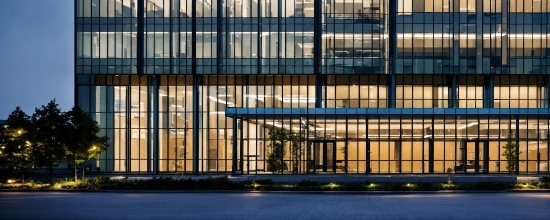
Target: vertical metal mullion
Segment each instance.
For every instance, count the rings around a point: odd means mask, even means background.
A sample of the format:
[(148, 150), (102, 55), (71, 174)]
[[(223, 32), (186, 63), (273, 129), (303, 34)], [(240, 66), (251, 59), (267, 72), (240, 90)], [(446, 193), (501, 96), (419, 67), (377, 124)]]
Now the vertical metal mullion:
[(231, 140), (232, 146), (232, 172), (233, 174), (237, 174), (237, 159), (236, 161), (237, 153), (237, 138), (238, 120), (237, 115), (235, 115), (232, 121), (232, 127), (234, 128), (232, 131), (232, 142)]
[(193, 134), (193, 155), (192, 159), (193, 163), (193, 174), (198, 176), (199, 172), (199, 137), (199, 125), (200, 127), (199, 118), (199, 101), (200, 103), (199, 96), (200, 95), (199, 90), (200, 82), (199, 75), (197, 75), (197, 55), (196, 57), (197, 50), (196, 46), (197, 40), (197, 1), (192, 1), (191, 5), (192, 7), (191, 18), (192, 16), (192, 32), (191, 36), (192, 50), (191, 48), (192, 54), (191, 69), (193, 77), (193, 98), (192, 102), (193, 110), (192, 114), (193, 116), (193, 128), (192, 126)]
[(131, 129), (131, 101), (130, 99), (131, 95), (130, 91), (132, 86), (128, 85), (126, 91), (126, 100), (125, 98), (126, 104), (126, 115), (125, 113), (126, 119), (126, 141), (125, 145), (126, 149), (125, 151), (126, 155), (126, 165), (125, 169), (126, 173), (126, 178), (128, 173), (130, 171), (131, 161), (131, 134), (132, 130)]
[[(519, 120), (519, 115), (515, 115), (515, 125), (516, 123), (515, 133), (516, 151), (516, 152), (520, 152), (519, 149), (519, 125), (520, 127)], [(515, 159), (516, 161), (516, 169), (515, 173), (516, 175), (519, 174), (519, 164), (520, 166), (519, 159), (519, 155), (518, 153)]]
[(257, 16), (258, 22), (257, 20), (258, 32), (257, 39), (258, 45), (257, 50), (257, 74), (261, 74), (262, 71), (261, 70), (263, 54), (262, 45), (262, 37), (261, 39), (262, 33), (262, 13), (261, 9), (262, 1), (257, 1)]
[(479, 159), (480, 161), (479, 153), (480, 147), (479, 145), (480, 141), (478, 137), (475, 142), (474, 149), (474, 171), (475, 173), (479, 173)]
[(550, 107), (549, 103), (550, 97), (550, 77), (548, 76), (544, 76), (544, 86), (542, 86), (542, 89), (544, 89), (541, 99), (542, 101), (542, 108), (548, 108)]
[[(158, 175), (159, 169), (159, 130), (160, 132), (159, 125), (159, 96), (160, 98), (159, 91), (159, 76), (153, 76), (152, 79), (152, 85), (153, 83), (152, 91), (153, 96), (152, 94), (153, 101), (148, 103), (152, 103), (153, 107), (153, 120), (152, 124), (153, 128), (152, 127), (153, 137), (153, 173)], [(151, 94), (151, 91), (148, 93)]]
[(224, 11), (223, 5), (223, 1), (219, 0), (217, 2), (217, 13), (216, 20), (217, 40), (216, 47), (217, 51), (216, 62), (216, 73), (219, 74), (223, 73), (222, 72), (223, 58), (223, 51), (224, 47), (223, 42), (223, 31), (222, 29), (225, 19), (223, 19), (223, 9)]

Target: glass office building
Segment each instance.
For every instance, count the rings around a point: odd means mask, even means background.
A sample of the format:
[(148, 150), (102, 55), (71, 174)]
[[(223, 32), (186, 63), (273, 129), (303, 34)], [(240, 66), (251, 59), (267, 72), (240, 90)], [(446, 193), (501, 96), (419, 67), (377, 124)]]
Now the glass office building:
[(521, 154), (516, 158), (519, 173), (549, 173), (550, 24), (550, 0), (75, 0), (75, 104), (87, 110), (99, 123), (102, 135), (110, 136), (110, 146), (95, 165), (104, 172), (188, 173), (232, 173), (255, 174), (269, 173), (268, 156), (271, 152), (269, 130), (283, 128), (303, 137), (298, 155), (291, 154), (291, 142), (286, 145), (284, 173), (343, 173), (378, 174), (443, 173), (449, 168), (461, 173), (508, 173), (503, 146), (509, 141), (516, 143)]

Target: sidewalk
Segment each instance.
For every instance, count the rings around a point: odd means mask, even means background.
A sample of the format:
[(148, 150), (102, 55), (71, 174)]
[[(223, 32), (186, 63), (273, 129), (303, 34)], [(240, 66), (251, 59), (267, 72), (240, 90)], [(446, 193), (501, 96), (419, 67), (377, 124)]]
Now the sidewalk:
[[(182, 178), (199, 179), (223, 177), (227, 176), (231, 181), (238, 182), (253, 180), (259, 180), (270, 179), (274, 182), (279, 183), (297, 183), (303, 180), (308, 180), (316, 182), (323, 182), (352, 183), (365, 182), (367, 181), (376, 183), (389, 182), (417, 183), (421, 182), (436, 183), (447, 182), (449, 176), (443, 175), (351, 175), (317, 174), (280, 175), (240, 175), (206, 174), (195, 176), (197, 175), (140, 175), (134, 174), (127, 177), (129, 180), (142, 179), (151, 179), (154, 177), (163, 177)], [(527, 176), (503, 175), (471, 175), (459, 174), (451, 176), (451, 180), (455, 183), (495, 182), (534, 182), (539, 181), (540, 176), (532, 175)], [(105, 175), (115, 179), (123, 179), (127, 178), (123, 175), (117, 174), (119, 175)]]
[[(297, 183), (303, 180), (326, 183), (330, 182), (341, 183), (350, 183), (367, 182), (380, 183), (385, 182), (390, 183), (394, 182), (399, 183), (416, 183), (420, 182), (435, 183), (447, 182), (448, 176), (444, 174), (277, 174), (237, 175), (220, 173), (200, 174), (198, 175), (175, 173), (147, 174), (149, 173), (102, 173), (93, 172), (84, 174), (86, 178), (92, 178), (98, 176), (102, 176), (109, 177), (113, 179), (126, 179), (130, 180), (141, 179), (148, 179), (165, 177), (178, 178), (203, 179), (208, 178), (227, 177), (232, 181), (238, 182), (243, 181), (269, 179), (277, 183)], [(549, 174), (523, 174), (519, 175), (499, 174), (453, 174), (451, 178), (453, 183), (497, 182), (535, 182), (539, 181), (542, 176), (549, 176)], [(74, 178), (73, 172), (54, 172), (54, 181)], [(44, 173), (29, 173), (27, 177), (30, 180), (39, 180), (44, 181), (48, 179), (48, 174)], [(79, 172), (79, 180), (82, 174)]]

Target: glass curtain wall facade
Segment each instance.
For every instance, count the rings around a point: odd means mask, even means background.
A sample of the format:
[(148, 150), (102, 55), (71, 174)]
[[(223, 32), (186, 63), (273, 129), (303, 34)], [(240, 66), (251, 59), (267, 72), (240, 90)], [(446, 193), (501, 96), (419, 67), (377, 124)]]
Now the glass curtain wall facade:
[(98, 170), (105, 172), (186, 173), (224, 173), (271, 174), (268, 158), (271, 152), (269, 130), (282, 127), (301, 137), (299, 154), (291, 154), (291, 143), (286, 144), (283, 173), (444, 173), (448, 167), (459, 173), (508, 173), (503, 146), (509, 141), (516, 143), (521, 153), (517, 159), (519, 173), (549, 173), (550, 65), (550, 0), (204, 0), (75, 0), (75, 102), (99, 122), (101, 134), (110, 137), (109, 149), (94, 163)]

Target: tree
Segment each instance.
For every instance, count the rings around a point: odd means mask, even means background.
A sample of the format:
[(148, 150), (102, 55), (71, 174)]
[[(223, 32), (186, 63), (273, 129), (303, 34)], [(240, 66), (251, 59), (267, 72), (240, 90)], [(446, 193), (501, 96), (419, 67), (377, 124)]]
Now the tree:
[(277, 128), (275, 127), (271, 129), (270, 128), (268, 133), (270, 142), (267, 147), (270, 151), (268, 154), (267, 162), (268, 164), (268, 170), (274, 172), (278, 171), (283, 172), (285, 167), (284, 159), (285, 153), (285, 147), (287, 142), (291, 140), (291, 135), (290, 131), (284, 128)]
[(290, 151), (292, 158), (292, 164), (293, 172), (298, 173), (299, 159), (303, 152), (303, 148), (302, 144), (305, 139), (301, 134), (293, 132), (287, 129), (283, 128), (275, 128), (270, 129), (268, 133), (270, 142), (267, 147), (271, 151), (268, 155), (267, 161), (268, 165), (268, 170), (274, 172), (279, 171), (282, 173), (286, 167), (286, 163), (284, 162), (284, 158), (286, 154), (286, 144), (290, 141)]
[[(91, 159), (97, 159), (100, 153), (107, 150), (108, 146), (107, 142), (109, 137), (98, 137), (97, 135), (100, 130), (97, 122), (90, 117), (85, 111), (78, 107), (73, 107), (70, 111), (64, 114), (67, 121), (66, 125), (63, 129), (63, 135), (59, 138), (65, 149), (65, 162), (73, 164), (74, 176), (75, 182), (77, 179), (77, 166), (81, 163)], [(84, 168), (83, 170), (83, 178), (84, 176)]]
[(522, 152), (517, 150), (517, 148), (516, 144), (513, 140), (513, 137), (511, 133), (508, 136), (507, 142), (503, 147), (504, 150), (502, 154), (506, 159), (507, 160), (507, 164), (506, 168), (509, 172), (510, 173), (515, 172), (517, 168), (517, 160), (516, 160)]
[(290, 132), (289, 137), (290, 135), (291, 147), (291, 152), (293, 164), (292, 163), (293, 171), (294, 173), (298, 173), (299, 161), (300, 158), (303, 153), (303, 145), (302, 145), (305, 139), (305, 137), (304, 137), (299, 133)]
[(22, 177), (22, 182), (24, 183), (26, 171), (34, 166), (34, 162), (32, 155), (32, 150), (34, 146), (33, 135), (34, 131), (34, 127), (30, 120), (30, 117), (19, 107), (18, 107), (7, 117), (6, 126), (2, 126), (1, 130), (2, 138), (2, 154), (5, 164), (9, 166), (12, 169), (21, 171)]
[(35, 110), (35, 112), (32, 116), (31, 121), (36, 127), (34, 134), (35, 145), (32, 152), (34, 160), (37, 166), (42, 166), (47, 168), (49, 175), (49, 181), (51, 185), (52, 183), (53, 168), (63, 162), (65, 157), (65, 149), (59, 139), (59, 135), (62, 134), (64, 127), (67, 126), (67, 121), (56, 103), (53, 99), (47, 105)]

